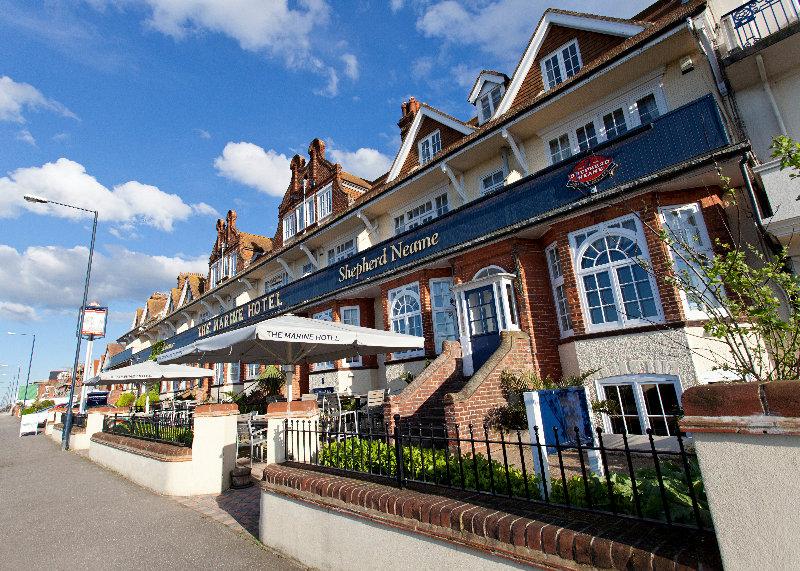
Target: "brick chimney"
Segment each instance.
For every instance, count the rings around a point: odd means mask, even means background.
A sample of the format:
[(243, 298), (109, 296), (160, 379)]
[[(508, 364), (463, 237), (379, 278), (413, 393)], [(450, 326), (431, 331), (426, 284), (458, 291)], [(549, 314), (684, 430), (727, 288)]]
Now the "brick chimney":
[(416, 114), (420, 108), (420, 103), (412, 96), (408, 101), (404, 101), (401, 106), (402, 116), (397, 124), (401, 132), (401, 140), (404, 139), (410, 128)]

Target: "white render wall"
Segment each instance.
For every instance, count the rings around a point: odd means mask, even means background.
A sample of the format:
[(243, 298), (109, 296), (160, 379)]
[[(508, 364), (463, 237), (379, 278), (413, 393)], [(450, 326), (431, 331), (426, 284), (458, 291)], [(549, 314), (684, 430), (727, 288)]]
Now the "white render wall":
[(259, 538), (264, 544), (285, 554), (312, 568), (347, 571), (355, 569), (371, 569), (416, 571), (420, 569), (454, 570), (475, 569), (487, 570), (516, 569), (531, 569), (507, 560), (494, 557), (455, 544), (451, 544), (347, 515), (262, 490)]

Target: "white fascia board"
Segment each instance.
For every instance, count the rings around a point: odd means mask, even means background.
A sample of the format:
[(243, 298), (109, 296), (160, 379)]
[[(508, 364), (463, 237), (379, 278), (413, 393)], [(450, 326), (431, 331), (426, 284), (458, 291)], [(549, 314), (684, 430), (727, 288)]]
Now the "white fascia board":
[(644, 27), (640, 25), (609, 21), (602, 19), (576, 15), (564, 14), (556, 12), (546, 12), (535, 32), (523, 56), (501, 101), (492, 118), (493, 119), (508, 111), (532, 65), (551, 26), (556, 25), (582, 30), (624, 37), (631, 37), (643, 31)]
[(414, 142), (423, 118), (428, 117), (437, 122), (460, 132), (465, 135), (472, 133), (474, 128), (449, 118), (426, 107), (422, 106), (417, 113), (394, 161), (391, 169), (387, 178), (387, 182), (394, 180), (399, 174), (402, 167), (406, 160)]
[(502, 74), (482, 72), (479, 76), (468, 98), (468, 102), (473, 105), (474, 105), (482, 90), (483, 86), (486, 82), (490, 82), (502, 85), (504, 81)]

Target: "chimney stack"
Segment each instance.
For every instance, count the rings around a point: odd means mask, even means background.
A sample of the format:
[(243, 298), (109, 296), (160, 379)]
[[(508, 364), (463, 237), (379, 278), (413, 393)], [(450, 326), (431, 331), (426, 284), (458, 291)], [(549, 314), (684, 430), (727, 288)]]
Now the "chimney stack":
[(419, 102), (412, 96), (408, 101), (404, 101), (401, 106), (402, 116), (397, 124), (401, 132), (401, 140), (404, 139), (413, 122), (414, 118), (421, 106)]

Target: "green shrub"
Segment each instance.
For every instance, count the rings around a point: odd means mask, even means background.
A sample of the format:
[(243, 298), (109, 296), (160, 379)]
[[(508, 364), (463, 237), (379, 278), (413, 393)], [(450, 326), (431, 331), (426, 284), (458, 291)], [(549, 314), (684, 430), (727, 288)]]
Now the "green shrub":
[(131, 392), (123, 392), (114, 404), (117, 407), (128, 407), (132, 405), (136, 399), (136, 396)]
[(30, 404), (29, 406), (22, 409), (21, 414), (32, 414), (51, 407), (55, 404), (53, 400), (47, 400), (39, 401), (37, 400)]
[(151, 405), (158, 403), (160, 399), (159, 393), (157, 388), (155, 388), (146, 393), (141, 394), (135, 401), (135, 406), (140, 407), (145, 407), (146, 403), (147, 396), (149, 396)]
[[(490, 461), (481, 454), (463, 454), (450, 450), (421, 448), (417, 446), (403, 446), (403, 467), (406, 478), (473, 490), (494, 492), (500, 495), (509, 495), (522, 498), (541, 499), (538, 476), (509, 465), (507, 477), (504, 464), (494, 459)], [(322, 445), (317, 460), (321, 465), (365, 473), (380, 474), (395, 478), (397, 461), (394, 446), (383, 441), (354, 437)], [(672, 462), (662, 462), (660, 466), (672, 522), (695, 524), (694, 513), (683, 466)], [(570, 505), (577, 507), (589, 507), (586, 492), (587, 486), (591, 497), (591, 505), (597, 509), (612, 510), (607, 480), (589, 472), (585, 484), (581, 476), (575, 475), (565, 480)], [(665, 514), (656, 472), (651, 467), (634, 471), (642, 515), (648, 518), (665, 520)], [(623, 514), (636, 514), (632, 482), (628, 474), (611, 473), (609, 477), (616, 511)], [(712, 525), (703, 483), (696, 459), (690, 462), (691, 484), (697, 500), (702, 523), (708, 528)], [(552, 476), (549, 501), (567, 505), (563, 480)]]

